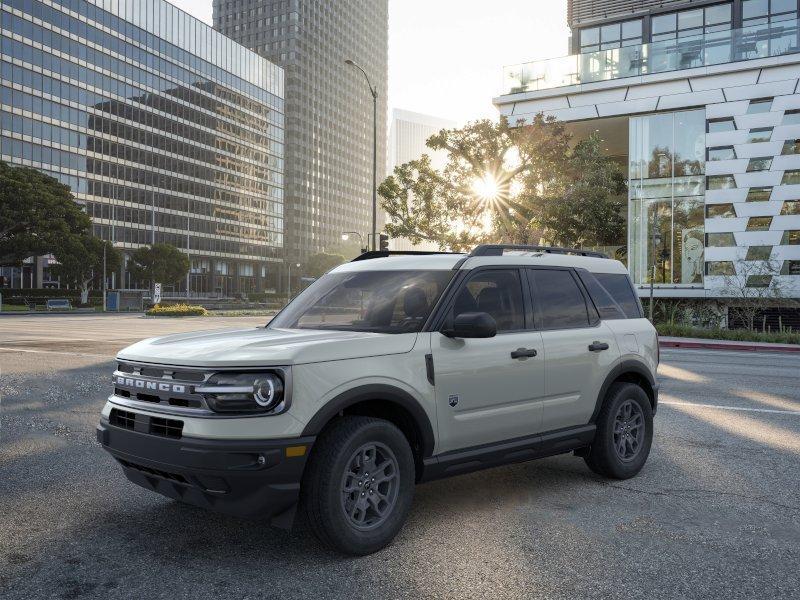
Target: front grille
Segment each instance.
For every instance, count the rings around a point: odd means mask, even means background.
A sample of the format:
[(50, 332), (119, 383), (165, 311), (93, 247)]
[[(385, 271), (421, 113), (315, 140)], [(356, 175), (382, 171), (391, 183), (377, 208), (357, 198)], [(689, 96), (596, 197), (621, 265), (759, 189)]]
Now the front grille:
[(170, 367), (139, 365), (135, 363), (118, 362), (113, 378), (114, 394), (118, 397), (169, 407), (177, 407), (210, 411), (203, 396), (195, 392), (195, 388), (202, 386), (212, 373), (201, 370), (191, 370), (184, 367), (180, 370)]
[(117, 459), (124, 467), (136, 470), (149, 475), (153, 475), (180, 483), (188, 484), (188, 483), (185, 477), (179, 474), (172, 473), (152, 468), (127, 461), (122, 459)]
[(109, 420), (110, 424), (124, 429), (133, 430), (135, 429), (136, 413), (126, 411), (114, 408), (110, 413)]
[(168, 419), (164, 418), (150, 417), (149, 431), (151, 434), (169, 438), (180, 439), (182, 435), (183, 422), (179, 420)]

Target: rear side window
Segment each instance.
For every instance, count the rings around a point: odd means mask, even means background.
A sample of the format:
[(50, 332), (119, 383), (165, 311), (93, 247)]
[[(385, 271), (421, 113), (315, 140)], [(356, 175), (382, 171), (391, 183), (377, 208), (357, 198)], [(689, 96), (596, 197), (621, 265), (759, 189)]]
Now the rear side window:
[(592, 273), (582, 270), (578, 270), (578, 275), (585, 286), (602, 319), (623, 319), (628, 318), (624, 310)]
[(596, 279), (605, 289), (625, 314), (627, 318), (641, 318), (643, 315), (641, 305), (626, 274), (600, 273), (592, 273)]
[(559, 329), (585, 327), (590, 326), (588, 311), (584, 297), (577, 283), (569, 271), (563, 270), (532, 269), (528, 271), (532, 287), (533, 300), (541, 318), (541, 329)]

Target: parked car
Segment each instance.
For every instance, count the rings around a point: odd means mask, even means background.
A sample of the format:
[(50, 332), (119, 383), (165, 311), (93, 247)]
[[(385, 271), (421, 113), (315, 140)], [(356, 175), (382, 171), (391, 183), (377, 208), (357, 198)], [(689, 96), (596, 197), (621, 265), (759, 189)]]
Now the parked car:
[(236, 515), (268, 517), (275, 526), (291, 527), (298, 507), (316, 535), (327, 545), (346, 554), (367, 554), (384, 547), (398, 533), (410, 511), (415, 484), (488, 467), (570, 452), (582, 458), (593, 472), (621, 480), (638, 474), (650, 452), (657, 401), (657, 333), (646, 318), (623, 264), (590, 252), (541, 247), (479, 246), (471, 254), (370, 252), (334, 269), (309, 286), (265, 327), (185, 333), (141, 341), (119, 352), (113, 392), (103, 410), (97, 437), (131, 481), (168, 497)]

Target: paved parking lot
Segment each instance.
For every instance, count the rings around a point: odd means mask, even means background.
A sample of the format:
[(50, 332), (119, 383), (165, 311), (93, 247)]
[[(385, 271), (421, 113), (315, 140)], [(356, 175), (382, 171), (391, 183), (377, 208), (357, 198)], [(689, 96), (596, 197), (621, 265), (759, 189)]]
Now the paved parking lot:
[(288, 533), (257, 523), (220, 516), (162, 498), (128, 483), (109, 456), (95, 443), (94, 428), (106, 394), (114, 351), (141, 337), (198, 328), (261, 324), (265, 318), (157, 320), (128, 316), (0, 317), (0, 597), (6, 599), (55, 598), (570, 598), (800, 598), (800, 356), (689, 350), (662, 351), (662, 395), (651, 458), (640, 476), (624, 482), (606, 481), (590, 473), (581, 460), (566, 455), (418, 486), (410, 521), (393, 545), (374, 556), (357, 559), (331, 555), (302, 530)]

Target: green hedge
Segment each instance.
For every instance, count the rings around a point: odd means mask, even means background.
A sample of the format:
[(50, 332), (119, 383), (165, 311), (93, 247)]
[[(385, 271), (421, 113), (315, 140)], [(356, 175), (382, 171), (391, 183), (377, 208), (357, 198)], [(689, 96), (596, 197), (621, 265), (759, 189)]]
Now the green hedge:
[(657, 323), (656, 328), (659, 334), (668, 337), (682, 337), (738, 341), (795, 344), (800, 344), (800, 333), (791, 332), (763, 332), (744, 330), (734, 330), (714, 328), (707, 329), (668, 323)]
[(177, 304), (175, 305), (157, 305), (146, 311), (145, 315), (152, 316), (167, 316), (171, 317), (192, 316), (207, 316), (208, 312), (205, 308), (201, 306), (182, 304)]

